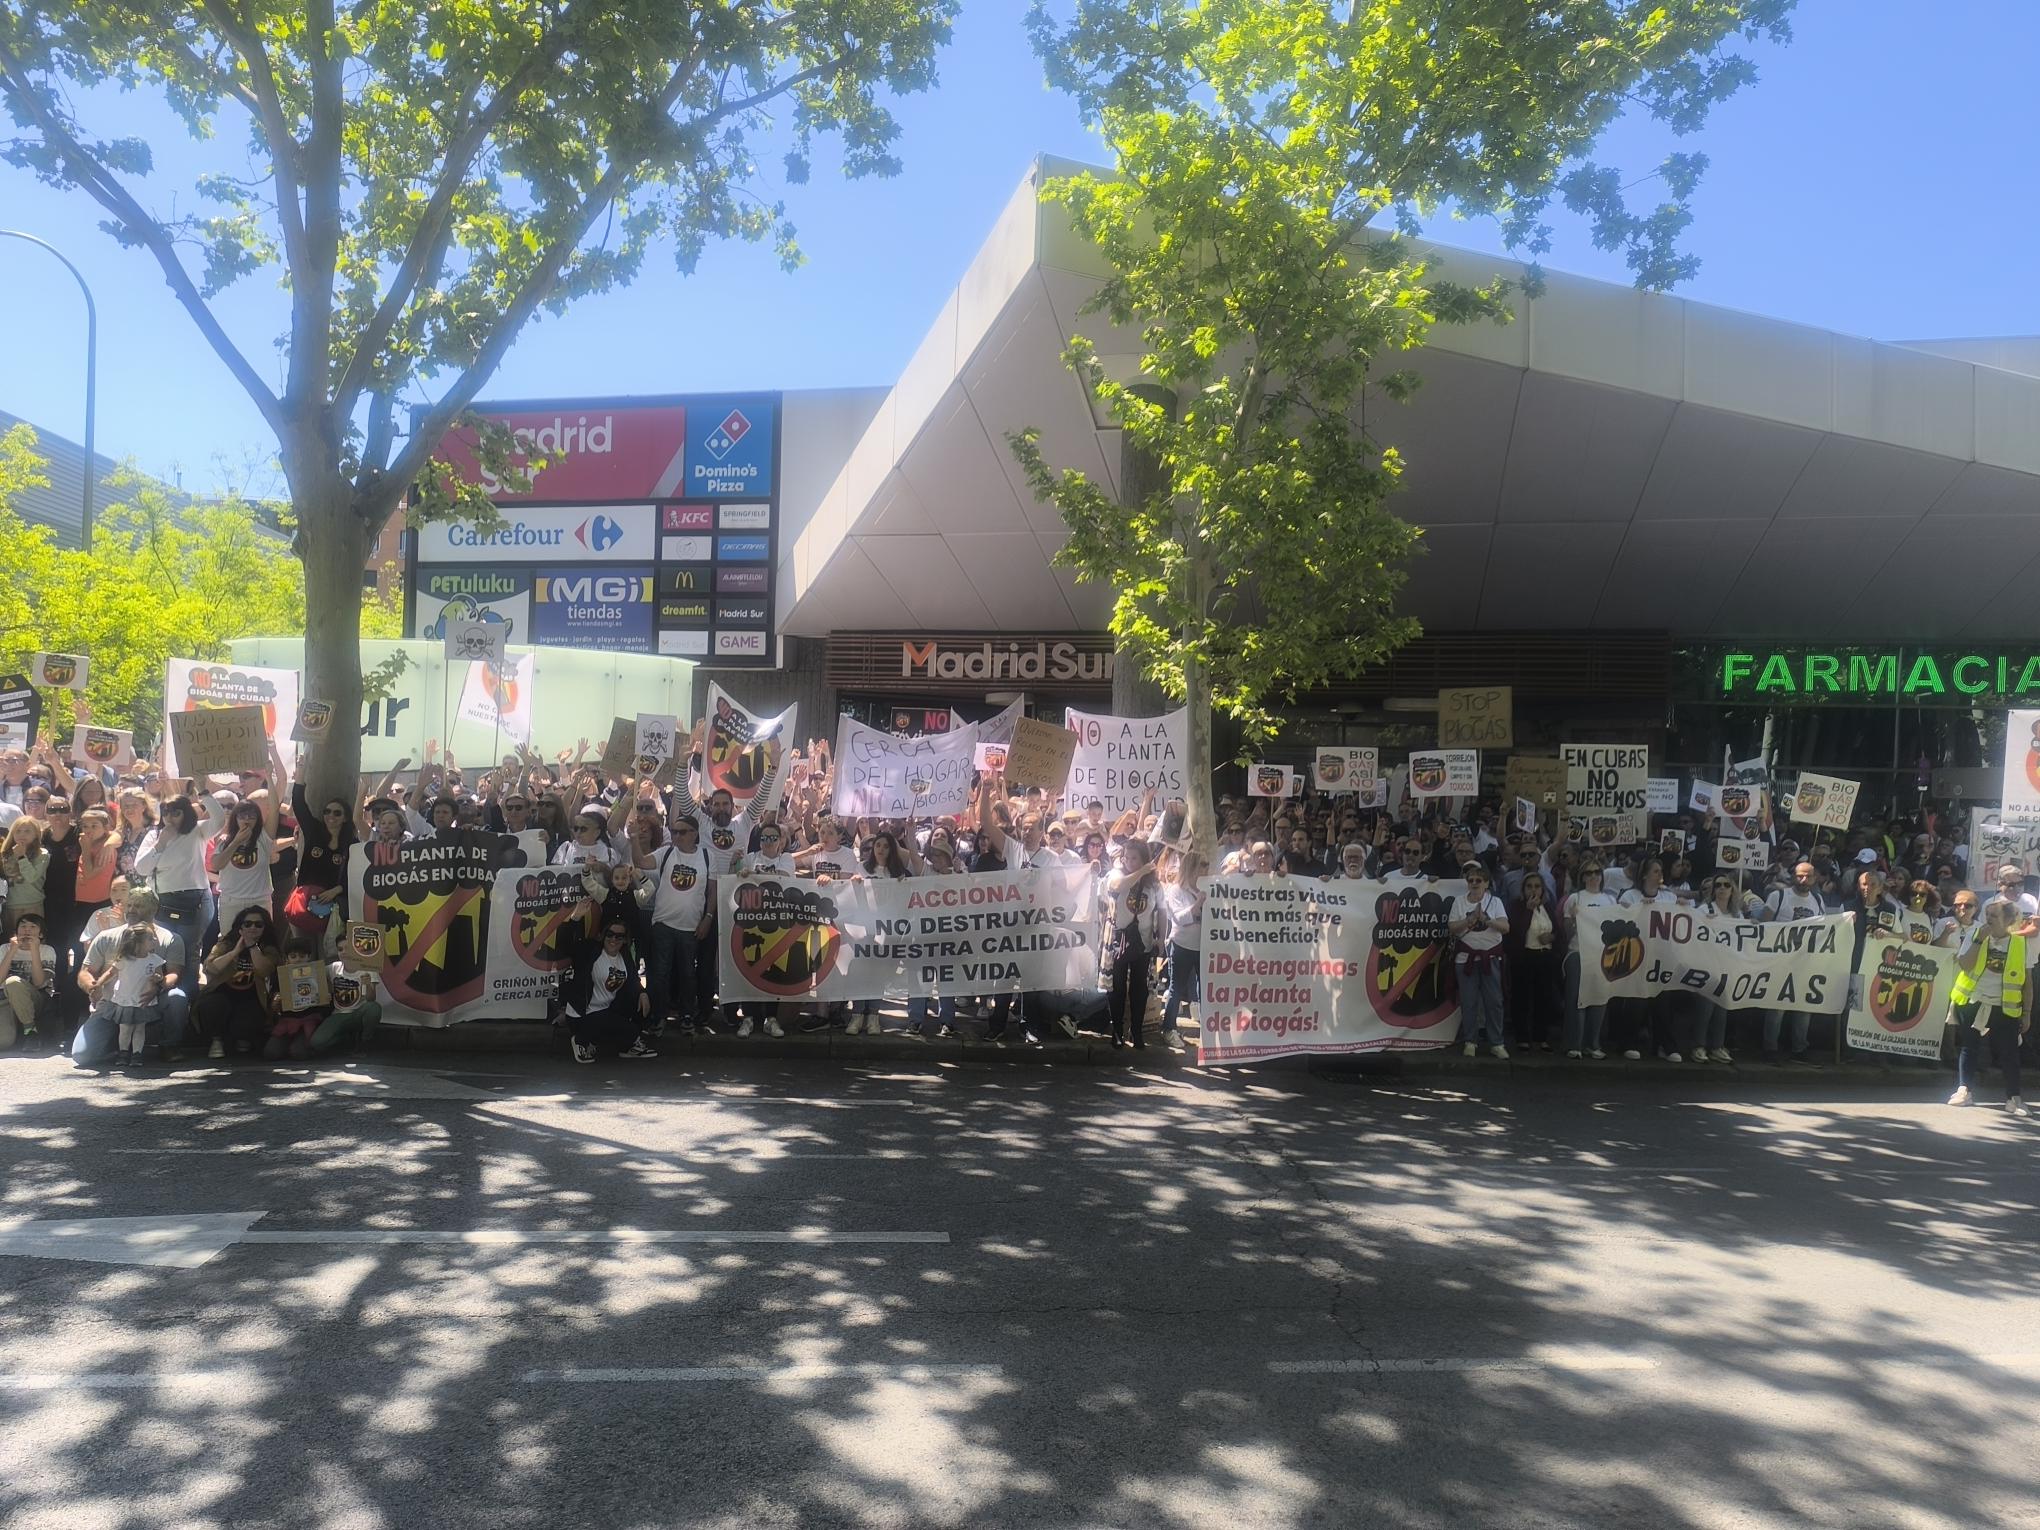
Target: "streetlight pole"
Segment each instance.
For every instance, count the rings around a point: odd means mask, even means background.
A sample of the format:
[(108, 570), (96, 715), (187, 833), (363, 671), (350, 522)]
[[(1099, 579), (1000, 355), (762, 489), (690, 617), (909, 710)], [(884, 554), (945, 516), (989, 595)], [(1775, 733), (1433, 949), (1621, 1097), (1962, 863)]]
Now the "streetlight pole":
[(21, 239), (46, 250), (62, 263), (76, 281), (84, 298), (88, 324), (84, 437), (83, 490), (81, 525), (81, 545), (89, 551), (92, 538), (95, 504), (96, 468), (95, 443), (96, 406), (96, 306), (89, 287), (79, 270), (59, 249), (37, 236), (13, 229), (0, 229), (0, 236)]

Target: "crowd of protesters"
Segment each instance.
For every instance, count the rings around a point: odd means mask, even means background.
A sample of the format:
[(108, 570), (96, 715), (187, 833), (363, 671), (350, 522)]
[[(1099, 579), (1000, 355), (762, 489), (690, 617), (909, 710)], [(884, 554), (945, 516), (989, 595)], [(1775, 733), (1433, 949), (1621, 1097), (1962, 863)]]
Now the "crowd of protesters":
[[(686, 768), (605, 773), (584, 741), (547, 759), (523, 749), (472, 776), (430, 744), (417, 771), (405, 760), (357, 799), (310, 804), (280, 758), (227, 784), (174, 779), (142, 760), (123, 773), (74, 769), (46, 744), (0, 756), (0, 876), (6, 883), (0, 1047), (63, 1049), (83, 1065), (140, 1068), (150, 1054), (304, 1058), (372, 1039), (380, 1015), (373, 972), (353, 967), (343, 946), (349, 849), (358, 841), (396, 843), (459, 829), (542, 835), (549, 863), (585, 867), (582, 931), (554, 1007), (578, 1060), (592, 1061), (601, 1045), (643, 1059), (663, 1031), (782, 1035), (792, 1028), (1033, 1044), (1095, 1024), (1119, 1047), (1145, 1048), (1154, 1017), (1162, 1045), (1182, 1046), (1178, 1021), (1198, 1010), (1204, 892), (1210, 876), (1367, 877), (1395, 886), (1456, 884), (1447, 924), (1466, 1056), (1555, 1051), (1571, 1059), (1727, 1064), (1741, 1056), (1809, 1067), (1844, 1050), (1840, 1015), (1725, 1009), (1691, 993), (1589, 1006), (1580, 1002), (1578, 917), (1600, 905), (1684, 905), (1768, 921), (1854, 911), (1857, 938), (1906, 938), (1955, 950), (1959, 975), (1948, 1025), (1958, 1105), (1974, 1099), (1987, 1053), (2017, 1115), (2040, 907), (2018, 865), (1974, 891), (1966, 841), (1935, 820), (1865, 819), (1844, 834), (1770, 828), (1767, 871), (1723, 869), (1715, 818), (1691, 811), (1660, 822), (1649, 845), (1592, 850), (1546, 816), (1537, 830), (1514, 828), (1491, 802), (1460, 803), (1462, 814), (1364, 809), (1353, 795), (1220, 799), (1216, 864), (1191, 850), (1180, 799), (1108, 816), (1102, 801), (1067, 802), (981, 776), (970, 812), (921, 822), (838, 819), (830, 811), (832, 762), (826, 739), (792, 750), (743, 809), (726, 790), (696, 795), (703, 729), (695, 727)], [(1098, 883), (1103, 956), (1094, 989), (1064, 993), (945, 994), (893, 1006), (726, 1003), (717, 986), (715, 883), (752, 871), (832, 880), (955, 876), (1057, 864), (1087, 867)], [(291, 960), (328, 964), (331, 1000), (307, 1015), (277, 1007), (277, 970)]]

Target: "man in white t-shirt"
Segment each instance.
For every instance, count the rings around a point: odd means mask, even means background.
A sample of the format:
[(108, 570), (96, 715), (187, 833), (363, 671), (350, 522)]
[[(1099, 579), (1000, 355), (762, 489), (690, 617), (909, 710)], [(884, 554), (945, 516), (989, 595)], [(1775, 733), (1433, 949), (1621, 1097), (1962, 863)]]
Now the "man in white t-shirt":
[(686, 1032), (707, 1024), (707, 995), (697, 982), (699, 943), (708, 936), (712, 926), (710, 899), (713, 885), (709, 862), (700, 845), (700, 827), (692, 816), (681, 816), (672, 823), (672, 841), (652, 858), (651, 874), (637, 890), (637, 901), (651, 912), (647, 961), (651, 1031), (657, 1035), (669, 1017), (676, 1017)]

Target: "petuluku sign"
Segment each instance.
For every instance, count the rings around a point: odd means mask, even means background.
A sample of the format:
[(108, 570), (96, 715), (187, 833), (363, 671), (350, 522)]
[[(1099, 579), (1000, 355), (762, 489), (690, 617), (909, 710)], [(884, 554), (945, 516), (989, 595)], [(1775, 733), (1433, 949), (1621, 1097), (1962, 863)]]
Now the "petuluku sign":
[(1852, 704), (1988, 705), (2040, 698), (2040, 651), (1916, 647), (1848, 646), (1812, 647), (1751, 645), (1701, 650), (1709, 677), (1709, 697), (1715, 701), (1763, 703), (1767, 705)]
[[(438, 638), (449, 621), (482, 620), (506, 624), (508, 641), (609, 651), (659, 652), (733, 667), (770, 668), (778, 654), (774, 638), (781, 397), (768, 393), (605, 403), (585, 400), (477, 406), (481, 414), (512, 429), (529, 460), (544, 458), (528, 493), (514, 494), (480, 465), (471, 429), (448, 432), (439, 455), (458, 475), (483, 485), (502, 508), (502, 525), (492, 530), (440, 522), (418, 528), (418, 558), (410, 576), (409, 630), (417, 637)], [(747, 597), (717, 603), (714, 593)]]

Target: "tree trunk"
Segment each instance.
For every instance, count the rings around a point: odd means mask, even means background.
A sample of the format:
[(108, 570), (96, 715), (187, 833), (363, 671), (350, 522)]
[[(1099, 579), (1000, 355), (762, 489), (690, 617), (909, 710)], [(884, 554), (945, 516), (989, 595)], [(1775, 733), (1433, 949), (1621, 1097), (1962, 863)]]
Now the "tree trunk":
[(324, 738), (312, 742), (302, 773), (308, 798), (315, 804), (336, 797), (351, 804), (358, 800), (361, 750), (360, 725), (363, 686), (360, 649), (363, 568), (368, 546), (364, 522), (353, 512), (351, 484), (335, 473), (325, 485), (312, 485), (293, 495), (299, 526), (299, 547), (306, 578), (306, 630), (301, 694), (307, 699), (331, 703), (334, 718)]
[[(1209, 869), (1215, 867), (1218, 833), (1212, 789), (1213, 769), (1213, 719), (1209, 677), (1192, 646), (1186, 645), (1183, 665), (1188, 736), (1186, 835)], [(1193, 554), (1186, 562), (1186, 603), (1195, 612), (1208, 611), (1211, 591), (1211, 572), (1202, 554)]]

